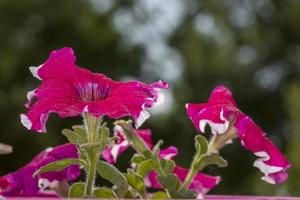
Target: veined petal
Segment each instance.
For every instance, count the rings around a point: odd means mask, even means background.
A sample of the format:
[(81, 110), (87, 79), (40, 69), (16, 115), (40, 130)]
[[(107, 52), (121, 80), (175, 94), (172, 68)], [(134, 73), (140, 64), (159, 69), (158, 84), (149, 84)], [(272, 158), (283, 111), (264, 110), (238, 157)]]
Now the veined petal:
[[(132, 116), (138, 128), (150, 115), (149, 109), (155, 105), (163, 102), (163, 96), (159, 91), (168, 87), (168, 83), (161, 81), (150, 84), (147, 84), (136, 81), (126, 82), (118, 82), (114, 81), (102, 74), (97, 73), (93, 73), (88, 70), (78, 67), (75, 63), (76, 59), (72, 48), (63, 48), (56, 51), (52, 51), (48, 59), (42, 64), (37, 67), (30, 67), (30, 70), (35, 77), (42, 81), (42, 85), (36, 90), (30, 91), (27, 95), (28, 101), (25, 105), (30, 111), (26, 114), (21, 114), (21, 121), (26, 128), (42, 132), (46, 132), (45, 124), (50, 113), (57, 113), (60, 117), (76, 116), (84, 112), (88, 112), (96, 116), (107, 116), (115, 119), (126, 116)], [(36, 103), (33, 99), (37, 99)]]
[(43, 82), (40, 87), (35, 90), (30, 92), (28, 100), (26, 104), (30, 111), (26, 114), (21, 114), (21, 121), (24, 126), (28, 129), (35, 130), (39, 132), (46, 132), (46, 128), (45, 125), (47, 120), (50, 113), (58, 113), (61, 117), (74, 116), (81, 115), (82, 111), (86, 104), (82, 103), (78, 94), (76, 90), (72, 85), (67, 82), (58, 80), (51, 79)]
[[(134, 119), (137, 127), (141, 126), (141, 125), (146, 119), (150, 117), (149, 109), (158, 104), (163, 103), (163, 95), (159, 90), (168, 88), (168, 84), (161, 81), (153, 83), (149, 85), (136, 81), (132, 81), (130, 82), (126, 82), (120, 83), (113, 88), (111, 92), (111, 97), (117, 100), (122, 104), (125, 108), (122, 113), (119, 117), (131, 115)], [(115, 116), (109, 116), (113, 118)]]

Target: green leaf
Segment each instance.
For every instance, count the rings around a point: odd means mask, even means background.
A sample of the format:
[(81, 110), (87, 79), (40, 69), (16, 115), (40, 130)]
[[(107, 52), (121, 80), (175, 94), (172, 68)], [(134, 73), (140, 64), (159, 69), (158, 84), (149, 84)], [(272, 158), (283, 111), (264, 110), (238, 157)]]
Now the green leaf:
[(125, 174), (124, 174), (127, 180), (129, 185), (133, 188), (143, 197), (147, 196), (146, 195), (146, 189), (145, 187), (143, 178), (130, 169), (127, 170), (129, 171)]
[(137, 170), (137, 174), (141, 176), (141, 177), (145, 177), (150, 171), (154, 169), (154, 161), (150, 159), (148, 160), (146, 160), (142, 162), (139, 165), (138, 163)]
[(159, 199), (169, 199), (169, 196), (164, 192), (161, 191), (153, 193), (153, 195), (151, 197), (152, 200)]
[(105, 146), (109, 144), (110, 143), (110, 139), (109, 138), (110, 132), (109, 128), (105, 127), (101, 127), (100, 129), (99, 127), (99, 131), (98, 136), (96, 141), (98, 142), (102, 142), (102, 146)]
[(99, 175), (103, 178), (107, 180), (113, 184), (117, 186), (117, 194), (119, 197), (123, 197), (126, 192), (128, 188), (127, 181), (123, 174), (116, 168), (112, 165), (102, 161), (98, 161), (97, 164), (97, 171)]
[(170, 174), (166, 176), (158, 176), (157, 178), (160, 183), (164, 188), (169, 190), (170, 191), (178, 191), (180, 187), (181, 183), (177, 176), (173, 174)]
[(192, 191), (188, 190), (184, 189), (186, 190), (175, 191), (171, 191), (169, 192), (171, 197), (173, 198), (180, 199), (195, 199), (196, 195), (196, 193)]
[(94, 197), (104, 199), (116, 199), (118, 198), (116, 194), (110, 189), (106, 188), (97, 188), (95, 189), (94, 190)]
[(205, 154), (207, 152), (208, 148), (208, 143), (205, 137), (201, 135), (197, 135), (195, 138), (195, 144), (196, 150), (198, 155)]
[(50, 171), (60, 171), (69, 166), (73, 164), (78, 165), (85, 167), (87, 166), (86, 162), (85, 161), (80, 159), (76, 159), (68, 158), (69, 159), (65, 159), (53, 162), (46, 165), (37, 170), (33, 175), (33, 176), (37, 176), (35, 175), (43, 173)]
[(67, 138), (70, 143), (79, 145), (87, 142), (87, 138), (86, 138), (87, 136), (86, 135), (82, 135), (75, 131), (73, 131), (69, 129), (64, 129), (63, 128), (62, 133), (66, 138), (67, 136)]
[(209, 155), (208, 155), (202, 158), (200, 163), (199, 164), (199, 168), (200, 170), (204, 168), (209, 165), (217, 165), (219, 167), (226, 167), (228, 166), (227, 161), (220, 156), (221, 155), (215, 154), (211, 154)]
[(145, 159), (143, 156), (138, 155), (134, 155), (131, 160), (132, 163), (138, 164), (146, 160)]
[(160, 161), (161, 165), (161, 166), (163, 170), (166, 174), (171, 174), (173, 171), (175, 167), (175, 162), (172, 160), (161, 159)]
[(79, 135), (81, 139), (79, 140), (81, 140), (80, 143), (82, 144), (87, 143), (88, 139), (87, 137), (88, 135), (86, 131), (86, 130), (85, 126), (79, 125), (74, 125), (76, 126), (72, 126), (72, 128), (74, 131), (75, 132)]
[(68, 197), (76, 198), (80, 198), (84, 196), (85, 184), (86, 183), (80, 182), (76, 183), (75, 183), (70, 186), (69, 191)]

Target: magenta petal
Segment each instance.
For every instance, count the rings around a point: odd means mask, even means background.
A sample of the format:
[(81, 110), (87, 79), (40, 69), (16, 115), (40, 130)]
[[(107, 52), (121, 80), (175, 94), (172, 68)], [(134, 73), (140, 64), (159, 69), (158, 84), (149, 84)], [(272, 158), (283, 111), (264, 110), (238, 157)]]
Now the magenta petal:
[(37, 67), (30, 67), (30, 70), (35, 77), (41, 80), (53, 79), (57, 79), (71, 81), (77, 82), (76, 81), (80, 80), (78, 76), (79, 75), (80, 75), (82, 70), (85, 70), (80, 68), (75, 65), (75, 61), (76, 59), (73, 50), (70, 48), (66, 47), (61, 49), (52, 51), (49, 57), (46, 61), (46, 62)]
[[(218, 175), (217, 177), (211, 176), (201, 173), (197, 173), (189, 187), (189, 189), (190, 189), (194, 191), (198, 194), (204, 194), (215, 187), (220, 181), (221, 179)], [(155, 189), (161, 189), (161, 186), (157, 179), (157, 175), (158, 176), (156, 172), (152, 171), (146, 176), (145, 181), (146, 186)], [(188, 171), (189, 170), (178, 166), (176, 166), (174, 170), (174, 174), (177, 175), (180, 181), (184, 181), (187, 175)]]
[[(67, 82), (65, 81), (56, 80), (52, 79), (43, 82), (40, 87), (33, 92), (30, 96), (29, 100), (26, 104), (29, 108), (29, 112), (26, 114), (21, 114), (21, 122), (26, 128), (40, 132), (46, 132), (46, 128), (45, 125), (48, 118), (49, 114), (54, 112), (59, 114), (62, 117), (72, 116), (76, 116), (81, 114), (85, 106), (81, 101), (79, 96), (75, 88)], [(36, 96), (36, 102), (33, 101)]]
[(160, 150), (159, 154), (160, 158), (162, 158), (168, 160), (173, 159), (176, 155), (177, 157), (178, 152), (178, 149), (176, 147), (172, 146), (169, 147), (165, 149)]
[(227, 88), (221, 85), (219, 85), (215, 87), (210, 96), (208, 101), (210, 104), (229, 105), (234, 106), (236, 107), (237, 105), (234, 99), (233, 99), (231, 91)]
[(168, 87), (168, 83), (160, 81), (151, 84), (147, 84), (136, 81), (126, 82), (118, 82), (114, 81), (102, 74), (97, 73), (93, 73), (88, 70), (76, 66), (74, 51), (70, 48), (63, 48), (56, 51), (52, 51), (47, 61), (38, 67), (31, 67), (30, 69), (34, 76), (42, 81), (42, 85), (36, 89), (31, 91), (27, 95), (28, 101), (25, 105), (29, 110), (27, 114), (21, 114), (21, 122), (26, 128), (40, 132), (46, 132), (45, 124), (50, 113), (56, 113), (61, 117), (77, 116), (84, 112), (88, 112), (98, 117), (107, 116), (115, 119), (126, 116), (130, 116), (134, 118), (137, 128), (150, 116), (149, 109), (163, 101), (163, 96), (159, 91)]
[[(273, 183), (282, 182), (281, 180), (285, 180), (288, 176), (284, 175), (286, 170), (290, 167), (290, 164), (285, 158), (274, 144), (266, 137), (264, 132), (247, 116), (241, 116), (237, 121), (235, 125), (238, 131), (238, 134), (241, 140), (242, 145), (246, 148), (253, 152), (256, 156), (261, 157), (255, 161), (254, 166), (259, 168), (265, 175), (263, 179), (270, 183), (274, 177)], [(284, 173), (280, 174), (281, 178), (276, 176), (271, 174), (282, 172)]]
[[(123, 129), (119, 126), (115, 126), (114, 132), (114, 136), (118, 136), (119, 139), (116, 141), (114, 145), (105, 149), (102, 153), (102, 157), (108, 162), (113, 164), (117, 162), (117, 157), (125, 151), (130, 147), (130, 145), (126, 139), (125, 134), (124, 136)], [(136, 132), (139, 137), (144, 140), (145, 144), (151, 149), (153, 145), (151, 137), (151, 130), (149, 129), (139, 130), (135, 129)]]
[[(39, 154), (29, 163), (23, 167), (16, 171), (2, 177), (0, 178), (5, 180), (1, 185), (1, 190), (0, 194), (4, 196), (34, 196), (45, 195), (42, 191), (52, 184), (62, 181), (66, 180), (73, 181), (80, 175), (80, 170), (78, 165), (72, 165), (61, 171), (57, 172), (47, 172), (33, 177), (33, 174), (41, 167), (51, 162), (56, 161), (67, 158), (78, 158), (78, 155), (76, 146), (72, 144), (65, 144), (54, 148), (49, 148)], [(43, 188), (41, 184), (41, 183), (44, 183)], [(10, 184), (5, 184), (6, 181)]]
[(229, 122), (232, 116), (236, 117), (234, 126), (237, 130), (237, 132), (243, 146), (253, 152), (256, 156), (261, 157), (255, 161), (254, 166), (259, 168), (265, 175), (262, 179), (270, 183), (278, 183), (283, 181), (287, 178), (287, 174), (285, 172), (290, 166), (290, 164), (284, 157), (274, 144), (266, 137), (264, 132), (247, 116), (238, 109), (230, 90), (223, 86), (217, 86), (213, 91), (207, 103), (203, 104), (186, 104), (187, 112), (197, 130), (204, 132), (205, 125), (208, 124), (211, 128), (213, 134), (223, 134), (228, 128)]
[(205, 132), (205, 128), (207, 124), (210, 126), (213, 134), (219, 133), (220, 134), (224, 133), (228, 128), (229, 124), (229, 122), (225, 116), (225, 112), (228, 115), (227, 113), (232, 112), (229, 110), (233, 108), (229, 107), (226, 107), (222, 105), (204, 104), (194, 104), (188, 103), (190, 104), (186, 104), (186, 107), (188, 115), (192, 121), (195, 127), (198, 131)]
[[(136, 81), (129, 82), (120, 83), (112, 89), (111, 94), (112, 98), (117, 99), (126, 109), (121, 115), (124, 116), (131, 115), (134, 119), (138, 128), (144, 121), (150, 117), (149, 109), (156, 105), (157, 105), (163, 102), (163, 95), (159, 90), (168, 88), (168, 85), (164, 82), (160, 81), (149, 85)], [(109, 116), (114, 117), (115, 116)]]
[[(191, 184), (190, 183), (189, 189), (190, 189), (198, 193), (204, 194), (208, 192), (208, 191), (212, 189), (220, 182), (221, 179), (218, 175), (217, 177), (211, 176), (201, 173), (197, 173), (194, 177)], [(174, 170), (174, 172), (178, 177), (181, 181), (184, 181), (187, 175), (189, 170), (178, 166), (176, 166)]]

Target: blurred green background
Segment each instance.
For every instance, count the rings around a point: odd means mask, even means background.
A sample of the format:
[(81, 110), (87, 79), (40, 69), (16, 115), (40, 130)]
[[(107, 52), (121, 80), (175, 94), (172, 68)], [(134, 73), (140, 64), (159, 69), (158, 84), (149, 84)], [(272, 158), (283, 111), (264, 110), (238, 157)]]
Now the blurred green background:
[[(14, 153), (0, 157), (0, 173), (4, 174), (17, 169), (32, 159), (34, 155), (49, 146), (53, 146), (66, 142), (59, 130), (80, 122), (80, 118), (59, 119), (55, 114), (51, 115), (47, 124), (48, 134), (41, 134), (28, 131), (20, 124), (19, 114), (26, 111), (24, 105), (27, 91), (34, 89), (40, 83), (29, 73), (28, 66), (38, 65), (45, 61), (51, 50), (67, 46), (73, 47), (76, 53), (78, 65), (107, 75), (117, 80), (137, 79), (148, 83), (162, 79), (168, 81), (172, 87), (166, 93), (166, 104), (153, 111), (152, 117), (144, 124), (142, 128), (152, 128), (155, 140), (164, 139), (166, 145), (174, 145), (181, 149), (176, 161), (187, 168), (194, 152), (193, 139), (196, 132), (186, 115), (184, 104), (188, 102), (205, 102), (211, 90), (218, 84), (224, 84), (232, 89), (240, 108), (262, 126), (272, 140), (285, 154), (294, 166), (289, 171), (290, 176), (287, 182), (278, 186), (270, 185), (260, 180), (262, 174), (252, 166), (255, 158), (251, 153), (243, 149), (238, 141), (224, 148), (223, 155), (229, 162), (229, 167), (222, 169), (212, 167), (205, 170), (209, 174), (220, 174), (224, 180), (211, 193), (221, 194), (300, 195), (300, 119), (298, 115), (300, 111), (300, 0), (238, 0), (211, 1), (183, 0), (138, 0), (132, 1), (110, 0), (24, 0), (20, 1), (0, 0), (0, 142), (14, 145)], [(131, 152), (123, 154), (118, 165), (122, 169), (128, 166), (128, 159)]]

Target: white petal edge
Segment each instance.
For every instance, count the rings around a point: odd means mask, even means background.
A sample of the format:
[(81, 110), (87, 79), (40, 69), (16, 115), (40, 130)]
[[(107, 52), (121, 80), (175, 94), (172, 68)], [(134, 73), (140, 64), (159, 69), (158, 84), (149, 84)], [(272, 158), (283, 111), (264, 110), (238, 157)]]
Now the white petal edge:
[(40, 76), (38, 74), (39, 69), (44, 65), (39, 65), (38, 67), (34, 66), (30, 66), (29, 69), (33, 76), (40, 80), (42, 80)]
[[(210, 120), (204, 119), (200, 120), (199, 123), (199, 127), (200, 131), (204, 133), (205, 132), (205, 128), (207, 124), (211, 127), (211, 130), (213, 134), (221, 134), (225, 133), (228, 129), (229, 125), (229, 121), (225, 118), (223, 114), (223, 109), (220, 113), (220, 119), (224, 121), (224, 123), (216, 123)], [(185, 106), (188, 107), (188, 105)]]
[(21, 122), (23, 125), (24, 126), (29, 130), (32, 128), (32, 123), (28, 117), (24, 114), (22, 114), (20, 115), (21, 121)]
[(265, 176), (261, 177), (262, 180), (268, 183), (272, 184), (276, 184), (275, 180), (268, 176)]
[(254, 153), (256, 156), (261, 157), (255, 161), (253, 165), (253, 166), (258, 168), (261, 172), (267, 175), (270, 174), (278, 172), (284, 169), (282, 168), (284, 167), (272, 166), (267, 164), (263, 161), (266, 161), (270, 159), (270, 156), (264, 151), (259, 151)]
[(43, 191), (47, 189), (51, 189), (57, 187), (57, 186), (59, 182), (57, 180), (49, 181), (48, 179), (44, 178), (40, 178), (38, 181), (38, 186), (41, 191)]
[(33, 90), (28, 92), (27, 93), (27, 97), (28, 101), (32, 101), (31, 100), (35, 95), (35, 93), (36, 89)]
[(142, 111), (140, 112), (138, 117), (136, 121), (136, 128), (139, 128), (151, 115), (149, 111), (144, 108), (144, 106), (142, 106)]
[(129, 144), (127, 140), (125, 140), (119, 144), (117, 144), (113, 145), (112, 149), (111, 150), (111, 154), (115, 163), (117, 160), (117, 156), (118, 158), (120, 148), (123, 147), (129, 146)]

